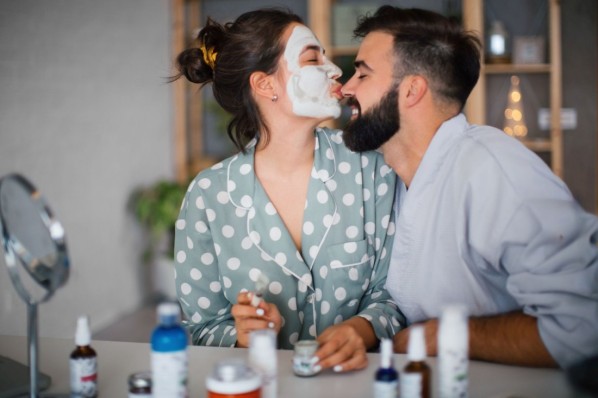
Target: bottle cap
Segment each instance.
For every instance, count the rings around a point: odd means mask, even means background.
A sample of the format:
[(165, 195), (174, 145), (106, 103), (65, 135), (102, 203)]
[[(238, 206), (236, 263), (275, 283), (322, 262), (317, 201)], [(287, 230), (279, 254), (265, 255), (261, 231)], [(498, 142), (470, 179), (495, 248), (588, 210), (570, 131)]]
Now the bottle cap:
[(381, 354), (381, 368), (392, 368), (393, 343), (391, 339), (381, 339), (381, 349), (380, 347)]
[(243, 361), (239, 359), (228, 359), (217, 363), (212, 373), (207, 376), (206, 381), (206, 387), (208, 391), (208, 396), (235, 396), (243, 394), (243, 396), (255, 396), (251, 392), (258, 392), (262, 384), (262, 377)]
[(294, 344), (294, 354), (301, 356), (312, 356), (316, 352), (319, 347), (319, 343), (315, 340), (301, 340)]
[(128, 383), (130, 388), (135, 389), (151, 389), (152, 383), (152, 373), (149, 371), (142, 371), (144, 372), (139, 372), (131, 374), (128, 379)]
[(177, 323), (180, 319), (180, 308), (177, 303), (169, 302), (165, 302), (159, 304), (157, 308), (157, 317), (158, 323), (171, 325)]
[(78, 346), (86, 346), (90, 344), (91, 338), (91, 334), (89, 326), (89, 320), (88, 316), (84, 315), (79, 317), (77, 321), (77, 324), (75, 336), (75, 344)]
[(276, 331), (269, 329), (260, 329), (250, 332), (250, 342), (249, 347), (250, 351), (258, 352), (262, 353), (276, 350)]
[(423, 326), (418, 325), (410, 327), (408, 346), (408, 359), (411, 361), (423, 361), (426, 357), (426, 351), (424, 330)]
[(462, 324), (467, 318), (467, 312), (465, 307), (461, 305), (449, 305), (444, 308), (441, 317), (441, 323), (451, 324)]
[(440, 318), (440, 321), (438, 337), (439, 347), (444, 344), (452, 344), (467, 345), (469, 332), (468, 331), (467, 311), (465, 306), (459, 305), (451, 305), (444, 308)]

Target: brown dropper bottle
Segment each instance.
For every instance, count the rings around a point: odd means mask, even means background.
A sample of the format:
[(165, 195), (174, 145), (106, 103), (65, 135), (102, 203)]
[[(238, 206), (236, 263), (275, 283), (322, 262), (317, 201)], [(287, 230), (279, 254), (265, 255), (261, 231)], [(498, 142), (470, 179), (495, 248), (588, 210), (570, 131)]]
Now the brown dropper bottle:
[(408, 362), (403, 370), (400, 379), (400, 398), (429, 398), (431, 394), (430, 386), (431, 382), (431, 372), (429, 366), (425, 363), (426, 353), (424, 331), (423, 327), (418, 325), (410, 328), (408, 347)]
[(97, 355), (95, 350), (90, 346), (91, 336), (89, 325), (89, 321), (87, 316), (78, 317), (75, 339), (76, 348), (72, 352), (70, 356), (70, 373), (71, 395), (73, 397), (90, 398), (97, 397), (98, 393), (97, 384)]

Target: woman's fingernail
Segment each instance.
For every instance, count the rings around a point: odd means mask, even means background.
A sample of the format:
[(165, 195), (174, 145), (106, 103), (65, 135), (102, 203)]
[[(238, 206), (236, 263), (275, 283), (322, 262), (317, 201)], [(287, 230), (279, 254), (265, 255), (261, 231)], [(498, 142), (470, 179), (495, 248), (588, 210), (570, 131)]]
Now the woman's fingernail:
[(313, 367), (313, 371), (316, 372), (316, 373), (321, 371), (321, 366), (319, 365), (317, 365)]
[(310, 361), (311, 364), (313, 365), (319, 362), (320, 358), (319, 360), (319, 357), (315, 356), (314, 355)]
[(343, 369), (344, 368), (340, 365), (336, 365), (335, 367), (334, 365), (333, 371), (336, 372), (341, 372)]
[(256, 311), (256, 314), (259, 316), (263, 316), (265, 313), (264, 309), (260, 308), (259, 307)]
[(274, 322), (269, 322), (268, 324), (268, 328), (273, 329), (274, 329), (275, 325)]

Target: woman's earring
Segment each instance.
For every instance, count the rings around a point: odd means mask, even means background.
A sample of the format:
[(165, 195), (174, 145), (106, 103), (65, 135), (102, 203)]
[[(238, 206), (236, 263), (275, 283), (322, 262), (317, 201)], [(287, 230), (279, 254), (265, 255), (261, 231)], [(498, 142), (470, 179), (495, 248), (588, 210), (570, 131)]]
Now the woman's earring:
[(272, 102), (276, 102), (278, 99), (278, 95), (274, 94), (271, 99)]

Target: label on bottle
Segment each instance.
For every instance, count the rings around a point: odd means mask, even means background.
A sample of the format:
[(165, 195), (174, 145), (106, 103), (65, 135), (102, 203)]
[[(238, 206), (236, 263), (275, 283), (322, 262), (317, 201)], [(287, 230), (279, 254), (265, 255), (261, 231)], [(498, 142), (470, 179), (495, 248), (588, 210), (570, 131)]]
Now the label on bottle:
[(152, 392), (155, 397), (162, 397), (183, 398), (187, 397), (187, 354), (186, 350), (171, 352), (152, 352), (151, 356), (152, 368)]
[(389, 381), (375, 381), (373, 384), (373, 398), (396, 398), (398, 391), (398, 381), (387, 382)]
[(442, 397), (453, 398), (451, 397), (458, 398), (467, 397), (468, 381), (468, 358), (464, 355), (464, 351), (454, 350), (455, 351), (446, 350), (439, 355), (439, 383), (440, 393)]
[(70, 359), (70, 387), (72, 396), (77, 397), (96, 397), (98, 392), (97, 389), (97, 357), (81, 357), (80, 358)]
[(401, 377), (400, 388), (400, 398), (420, 398), (422, 395), (422, 373), (402, 373)]

